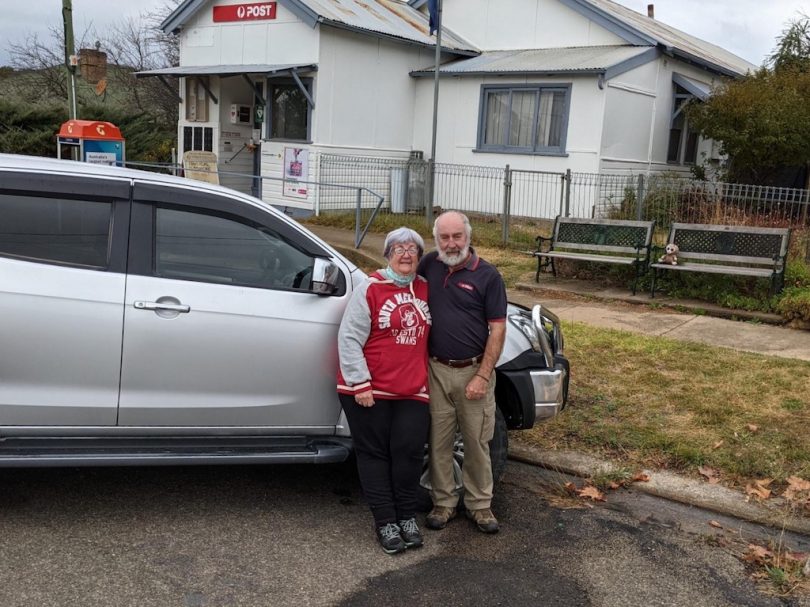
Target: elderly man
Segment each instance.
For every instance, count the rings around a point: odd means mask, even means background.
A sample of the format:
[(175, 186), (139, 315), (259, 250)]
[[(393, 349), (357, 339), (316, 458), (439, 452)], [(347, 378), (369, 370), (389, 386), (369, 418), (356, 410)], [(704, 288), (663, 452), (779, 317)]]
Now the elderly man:
[(495, 419), (495, 366), (504, 345), (507, 306), (505, 286), (501, 276), (495, 267), (478, 257), (470, 245), (471, 227), (468, 218), (460, 212), (445, 212), (435, 220), (433, 232), (438, 250), (426, 255), (419, 264), (418, 273), (427, 279), (429, 287), (428, 298), (433, 324), (429, 339), (429, 367), (431, 423), (430, 440), (430, 474), (434, 507), (427, 517), (427, 527), (441, 530), (456, 514), (458, 495), (454, 494), (453, 451), (456, 428), (460, 429), (464, 443), (464, 503), (468, 516), (483, 533), (496, 533), (500, 527), (491, 509), (493, 481), (488, 442), (493, 438)]

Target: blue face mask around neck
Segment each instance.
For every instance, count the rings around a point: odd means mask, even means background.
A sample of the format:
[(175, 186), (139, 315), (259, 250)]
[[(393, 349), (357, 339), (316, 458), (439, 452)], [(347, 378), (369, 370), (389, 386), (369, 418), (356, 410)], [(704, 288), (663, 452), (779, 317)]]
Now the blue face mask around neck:
[(396, 285), (402, 287), (406, 286), (412, 282), (415, 277), (415, 273), (413, 274), (403, 276), (394, 271), (394, 270), (389, 266), (384, 269), (384, 273), (388, 279), (392, 280)]

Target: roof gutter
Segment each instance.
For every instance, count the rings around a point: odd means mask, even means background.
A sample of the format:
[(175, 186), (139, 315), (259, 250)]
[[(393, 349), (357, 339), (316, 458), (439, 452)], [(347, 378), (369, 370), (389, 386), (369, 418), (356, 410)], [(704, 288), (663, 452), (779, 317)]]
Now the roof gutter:
[(665, 55), (682, 60), (685, 62), (715, 73), (719, 75), (737, 79), (741, 78), (745, 75), (728, 68), (707, 60), (703, 58), (670, 46), (659, 44), (659, 47)]

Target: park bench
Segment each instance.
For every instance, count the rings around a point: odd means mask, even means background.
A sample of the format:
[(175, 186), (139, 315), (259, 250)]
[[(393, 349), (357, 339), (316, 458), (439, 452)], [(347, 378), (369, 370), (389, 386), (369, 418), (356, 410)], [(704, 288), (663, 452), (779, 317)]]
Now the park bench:
[(657, 271), (662, 270), (711, 273), (738, 276), (749, 276), (771, 279), (771, 294), (780, 291), (784, 283), (785, 258), (787, 254), (790, 234), (790, 228), (766, 228), (743, 226), (673, 223), (666, 243), (675, 243), (679, 248), (677, 266), (655, 262), (649, 265), (653, 271), (651, 287), (651, 298), (655, 294)]
[[(639, 276), (645, 272), (649, 261), (654, 225), (654, 221), (643, 221), (573, 218), (557, 216), (554, 225), (551, 238), (540, 236), (536, 237), (537, 251), (531, 252), (537, 259), (536, 283), (538, 282), (541, 270), (550, 265), (553, 273), (556, 278), (555, 259), (563, 258), (575, 260), (626, 265), (635, 265), (636, 275), (633, 285), (633, 294), (635, 294)], [(545, 243), (549, 243), (547, 250), (543, 250)]]

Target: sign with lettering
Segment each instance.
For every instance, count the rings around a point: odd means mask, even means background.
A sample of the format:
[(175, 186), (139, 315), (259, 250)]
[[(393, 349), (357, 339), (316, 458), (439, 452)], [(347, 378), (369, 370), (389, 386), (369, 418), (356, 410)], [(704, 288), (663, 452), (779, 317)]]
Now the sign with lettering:
[(276, 2), (262, 2), (258, 3), (213, 6), (213, 22), (226, 22), (256, 20), (270, 20), (276, 18)]
[(215, 184), (219, 184), (217, 164), (217, 157), (215, 153), (204, 151), (186, 151), (183, 155), (183, 161), (184, 177)]
[(308, 162), (309, 154), (308, 150), (301, 148), (294, 148), (286, 147), (284, 150), (284, 171), (283, 194), (285, 196), (295, 198), (308, 198), (308, 184), (299, 182), (299, 180), (309, 180), (309, 171)]

